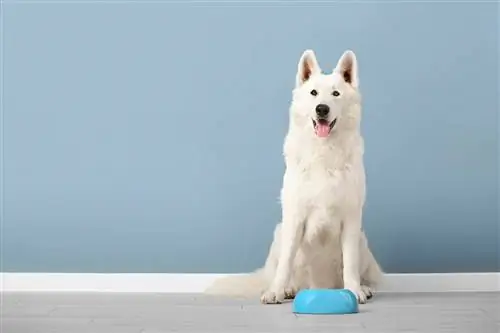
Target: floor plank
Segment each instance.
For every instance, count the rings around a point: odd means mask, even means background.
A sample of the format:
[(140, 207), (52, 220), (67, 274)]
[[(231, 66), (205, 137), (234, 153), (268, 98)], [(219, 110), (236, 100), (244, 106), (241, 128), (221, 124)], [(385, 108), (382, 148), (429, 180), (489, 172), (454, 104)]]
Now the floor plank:
[(182, 332), (198, 333), (205, 332), (286, 332), (387, 333), (398, 332), (431, 333), (446, 332), (467, 333), (471, 332), (496, 333), (500, 332), (500, 293), (436, 293), (400, 294), (380, 293), (369, 303), (360, 306), (360, 314), (340, 316), (303, 316), (292, 314), (290, 303), (279, 305), (261, 305), (257, 299), (245, 300), (194, 294), (158, 294), (76, 293), (2, 293), (0, 331), (4, 333), (137, 333)]

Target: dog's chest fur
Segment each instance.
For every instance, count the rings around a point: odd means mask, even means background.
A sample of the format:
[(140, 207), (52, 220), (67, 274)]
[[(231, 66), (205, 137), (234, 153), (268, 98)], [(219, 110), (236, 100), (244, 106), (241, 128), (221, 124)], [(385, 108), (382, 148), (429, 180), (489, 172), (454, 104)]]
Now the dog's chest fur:
[(306, 238), (325, 237), (331, 238), (337, 236), (340, 232), (342, 220), (352, 212), (357, 212), (363, 203), (365, 192), (365, 179), (362, 161), (363, 145), (361, 136), (354, 136), (341, 140), (334, 140), (318, 143), (315, 138), (309, 140), (303, 138), (292, 140), (287, 138), (284, 149), (287, 167), (284, 178), (282, 197), (283, 204), (295, 205), (299, 209), (298, 214), (304, 215), (306, 222)]
[(295, 194), (293, 200), (298, 204), (309, 208), (342, 210), (349, 209), (351, 205), (359, 206), (359, 197), (364, 195), (364, 171), (362, 163), (362, 156), (363, 150), (361, 137), (354, 137), (337, 143), (328, 143), (318, 144), (314, 142), (309, 143), (305, 140), (288, 140), (285, 144), (285, 152), (287, 168), (285, 174), (283, 187), (287, 188), (286, 192)]

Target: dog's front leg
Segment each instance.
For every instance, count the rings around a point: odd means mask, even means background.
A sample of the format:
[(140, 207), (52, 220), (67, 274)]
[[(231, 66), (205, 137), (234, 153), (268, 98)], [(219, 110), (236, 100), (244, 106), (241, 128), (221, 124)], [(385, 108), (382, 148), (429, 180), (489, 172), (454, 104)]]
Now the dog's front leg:
[(353, 216), (350, 216), (343, 221), (342, 238), (343, 275), (344, 287), (354, 293), (360, 303), (366, 303), (367, 298), (361, 287), (360, 280), (360, 274), (359, 270), (360, 264), (360, 251), (361, 229), (361, 215), (357, 214)]
[(304, 221), (295, 214), (291, 216), (284, 216), (281, 238), (281, 246), (278, 263), (275, 275), (269, 289), (262, 294), (261, 298), (261, 302), (265, 304), (278, 304), (283, 302), (286, 296), (285, 289), (289, 282), (292, 271), (294, 260), (299, 246), (303, 237)]

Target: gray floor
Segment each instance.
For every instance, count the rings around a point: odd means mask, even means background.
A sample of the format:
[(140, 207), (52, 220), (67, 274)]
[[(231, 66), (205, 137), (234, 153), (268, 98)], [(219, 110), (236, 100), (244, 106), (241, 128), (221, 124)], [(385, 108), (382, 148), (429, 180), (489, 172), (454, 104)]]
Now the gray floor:
[(338, 315), (318, 316), (294, 315), (291, 311), (291, 304), (273, 305), (261, 305), (255, 300), (238, 300), (192, 294), (35, 294), (5, 293), (1, 295), (1, 333), (79, 333), (83, 332), (104, 333), (205, 332), (305, 332), (326, 332), (339, 333), (378, 332), (382, 333), (401, 332), (422, 332), (435, 333), (440, 332), (487, 333), (500, 332), (499, 305), (500, 293), (408, 294), (378, 294), (369, 304), (361, 305), (359, 314), (339, 316)]

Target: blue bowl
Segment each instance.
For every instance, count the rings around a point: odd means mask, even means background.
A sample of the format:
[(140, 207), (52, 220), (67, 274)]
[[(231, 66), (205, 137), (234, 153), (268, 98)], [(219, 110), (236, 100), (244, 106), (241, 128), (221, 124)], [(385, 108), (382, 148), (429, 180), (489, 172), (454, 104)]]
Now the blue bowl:
[(293, 312), (299, 314), (347, 314), (358, 313), (358, 304), (356, 296), (350, 291), (346, 289), (305, 289), (298, 292), (293, 302)]

